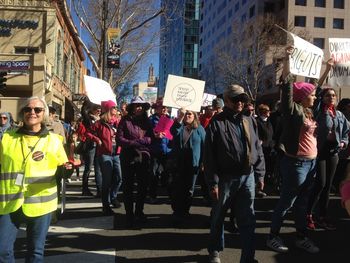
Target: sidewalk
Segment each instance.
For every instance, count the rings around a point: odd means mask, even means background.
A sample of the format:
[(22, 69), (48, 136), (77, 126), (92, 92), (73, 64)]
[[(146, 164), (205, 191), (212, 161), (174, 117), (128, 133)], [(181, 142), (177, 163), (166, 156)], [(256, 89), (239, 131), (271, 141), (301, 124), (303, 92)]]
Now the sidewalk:
[[(208, 243), (209, 224), (208, 219), (210, 209), (204, 205), (201, 198), (195, 198), (194, 205), (191, 210), (192, 216), (190, 221), (184, 226), (180, 228), (174, 228), (171, 219), (171, 206), (165, 203), (166, 197), (162, 198), (163, 203), (154, 205), (145, 204), (145, 212), (149, 217), (149, 222), (141, 228), (129, 230), (124, 229), (125, 218), (123, 208), (113, 210), (117, 213), (117, 218), (102, 216), (100, 201), (94, 198), (80, 196), (79, 182), (74, 182), (68, 185), (67, 209), (62, 219), (50, 227), (46, 248), (45, 262), (51, 263), (66, 262), (82, 263), (89, 262), (97, 263), (112, 262), (168, 263), (195, 262), (208, 262), (206, 247)], [(257, 219), (256, 240), (256, 257), (260, 263), (324, 262), (345, 263), (350, 262), (348, 251), (350, 235), (350, 222), (344, 211), (340, 208), (338, 199), (332, 198), (331, 204), (333, 208), (332, 213), (340, 218), (337, 231), (316, 231), (311, 234), (311, 238), (321, 247), (321, 252), (316, 255), (310, 255), (294, 247), (294, 241), (292, 217), (288, 215), (283, 230), (282, 236), (290, 248), (290, 252), (286, 254), (280, 254), (268, 250), (265, 244), (270, 222), (271, 214), (278, 197), (269, 197), (256, 200)], [(240, 252), (240, 245), (239, 234), (233, 234), (225, 232), (226, 247), (221, 256), (222, 263), (239, 262)], [(23, 230), (16, 243), (16, 254), (20, 260), (16, 261), (22, 263), (25, 251)]]

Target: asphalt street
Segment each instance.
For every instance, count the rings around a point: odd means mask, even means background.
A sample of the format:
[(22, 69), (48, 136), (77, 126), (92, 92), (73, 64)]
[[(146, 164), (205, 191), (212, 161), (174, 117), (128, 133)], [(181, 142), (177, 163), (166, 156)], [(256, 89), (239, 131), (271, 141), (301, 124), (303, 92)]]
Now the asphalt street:
[[(67, 208), (57, 223), (51, 225), (46, 245), (45, 262), (51, 263), (72, 262), (76, 263), (83, 262), (102, 263), (106, 262), (155, 263), (208, 262), (206, 246), (207, 247), (209, 235), (209, 218), (210, 208), (206, 206), (199, 194), (194, 200), (191, 210), (191, 216), (184, 225), (174, 226), (171, 215), (172, 211), (166, 196), (161, 196), (158, 204), (145, 204), (145, 211), (149, 219), (147, 223), (138, 225), (132, 229), (125, 229), (125, 216), (124, 208), (114, 209), (116, 216), (103, 216), (100, 200), (96, 198), (80, 196), (81, 182), (73, 181), (67, 186)], [(278, 199), (278, 196), (269, 196), (263, 199), (256, 199), (256, 215), (257, 219), (256, 236), (256, 258), (261, 263), (301, 263), (305, 262), (332, 263), (350, 263), (349, 253), (350, 235), (350, 220), (341, 207), (339, 198), (333, 196), (330, 204), (332, 217), (337, 218), (337, 231), (314, 231), (309, 235), (321, 249), (320, 253), (312, 255), (294, 247), (294, 239), (295, 235), (291, 213), (287, 216), (282, 233), (282, 237), (290, 248), (288, 253), (282, 254), (271, 251), (265, 246), (272, 211)], [(225, 232), (226, 248), (221, 254), (221, 262), (226, 263), (239, 262), (240, 254), (240, 241), (238, 233)], [(24, 262), (25, 248), (25, 230), (21, 229), (15, 245), (16, 262)], [(226, 223), (227, 228), (229, 224), (228, 217)]]

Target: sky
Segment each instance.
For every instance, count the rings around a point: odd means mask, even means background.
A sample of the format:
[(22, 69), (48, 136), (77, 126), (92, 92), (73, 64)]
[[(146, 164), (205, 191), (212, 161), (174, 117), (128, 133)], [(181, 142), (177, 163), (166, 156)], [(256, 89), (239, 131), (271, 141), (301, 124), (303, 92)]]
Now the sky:
[[(146, 82), (148, 78), (148, 70), (150, 65), (153, 64), (154, 69), (154, 73), (156, 77), (158, 76), (159, 68), (159, 48), (157, 47), (146, 57), (141, 61), (139, 65), (139, 69), (140, 69), (133, 82), (133, 84), (135, 84), (139, 82)], [(84, 34), (84, 28), (82, 28), (81, 29), (79, 20), (76, 15), (72, 6), (72, 0), (67, 0), (67, 4), (70, 8), (72, 17), (77, 28), (80, 33), (82, 39), (86, 44), (87, 42), (87, 37), (85, 36), (86, 32)], [(91, 75), (94, 76), (94, 73), (92, 69), (92, 64), (89, 58), (86, 55), (85, 66), (91, 71)], [(160, 23), (160, 22), (159, 18), (157, 18), (151, 22), (154, 27), (153, 30), (156, 31), (154, 32), (159, 31)], [(156, 0), (158, 5), (159, 7), (160, 5), (160, 1), (162, 0)], [(123, 59), (122, 56), (121, 59)]]

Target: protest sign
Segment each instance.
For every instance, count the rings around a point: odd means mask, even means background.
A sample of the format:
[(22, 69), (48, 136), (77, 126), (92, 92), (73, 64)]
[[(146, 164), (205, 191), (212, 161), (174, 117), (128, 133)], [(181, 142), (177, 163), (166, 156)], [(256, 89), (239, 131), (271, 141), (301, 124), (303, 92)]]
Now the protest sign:
[(210, 106), (212, 105), (212, 101), (216, 98), (216, 95), (205, 93), (203, 95), (202, 103), (202, 107)]
[(177, 108), (184, 108), (192, 111), (199, 112), (201, 108), (204, 89), (205, 83), (204, 81), (172, 75), (168, 75), (168, 78), (164, 98), (163, 105), (170, 107)]
[(154, 129), (154, 132), (158, 133), (162, 132), (165, 133), (165, 137), (169, 139), (170, 140), (172, 140), (173, 137), (170, 131), (170, 129), (174, 122), (172, 119), (166, 116), (161, 116), (158, 123)]
[(287, 32), (293, 37), (294, 43), (294, 50), (290, 57), (290, 72), (293, 74), (306, 77), (319, 79), (320, 73), (324, 54), (322, 50), (316, 46), (310, 43), (290, 32)]
[(100, 105), (102, 100), (103, 101), (112, 100), (112, 101), (116, 102), (116, 97), (109, 83), (101, 79), (96, 78), (85, 75), (84, 74), (85, 91), (87, 96), (92, 103), (98, 104)]
[(328, 83), (333, 86), (345, 86), (350, 85), (350, 38), (329, 38), (329, 46), (330, 56), (334, 61), (334, 67), (330, 70), (329, 76)]

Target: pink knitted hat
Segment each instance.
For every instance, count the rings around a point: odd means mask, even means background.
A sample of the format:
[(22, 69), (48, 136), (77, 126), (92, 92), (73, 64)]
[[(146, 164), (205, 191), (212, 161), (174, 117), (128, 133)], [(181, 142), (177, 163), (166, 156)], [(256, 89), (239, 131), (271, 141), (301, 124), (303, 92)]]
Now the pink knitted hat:
[(109, 100), (107, 101), (102, 101), (101, 104), (102, 110), (103, 112), (107, 112), (110, 109), (118, 105), (114, 102), (115, 101)]
[(296, 82), (294, 83), (293, 84), (293, 100), (296, 102), (300, 102), (305, 98), (311, 94), (315, 89), (315, 86), (312, 84), (305, 82)]

